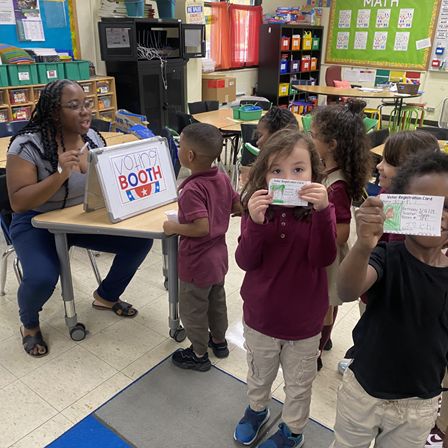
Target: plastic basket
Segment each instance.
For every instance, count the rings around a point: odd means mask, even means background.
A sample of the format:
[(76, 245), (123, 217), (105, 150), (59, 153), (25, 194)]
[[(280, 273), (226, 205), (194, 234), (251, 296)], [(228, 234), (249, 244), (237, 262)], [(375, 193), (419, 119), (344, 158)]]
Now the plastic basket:
[(281, 50), (289, 50), (290, 48), (290, 38), (288, 37), (282, 37), (281, 42)]
[(159, 15), (160, 18), (169, 19), (174, 19), (175, 13), (175, 11), (176, 1), (172, 0), (157, 0), (157, 4)]
[(125, 4), (127, 12), (128, 17), (143, 17), (144, 15), (144, 0), (129, 1), (125, 0)]
[(36, 63), (37, 67), (39, 82), (41, 84), (46, 84), (49, 82), (59, 79), (65, 79), (64, 62), (54, 62), (52, 63)]
[[(5, 71), (7, 68), (10, 84), (12, 86), (33, 85), (39, 83), (37, 64), (13, 64), (11, 65), (4, 66)], [(0, 66), (0, 74), (2, 69), (2, 66)]]
[(313, 36), (312, 43), (312, 50), (318, 50), (319, 48), (320, 42), (320, 38), (314, 37)]
[(300, 45), (301, 37), (296, 35), (293, 35), (292, 38), (291, 49), (296, 51), (300, 50)]
[(245, 121), (257, 120), (261, 118), (262, 114), (262, 109), (260, 108), (257, 110), (243, 110), (244, 106), (243, 107), (235, 108), (233, 110), (233, 118), (238, 119)]
[(86, 80), (90, 79), (89, 68), (89, 62), (87, 61), (80, 60), (76, 61), (64, 62), (65, 74), (65, 78), (67, 79), (79, 81), (82, 80)]
[(0, 65), (0, 87), (7, 87), (9, 84), (7, 65)]
[(289, 83), (283, 83), (279, 84), (279, 96), (288, 96), (289, 92)]
[(414, 84), (398, 83), (397, 85), (397, 89), (398, 93), (407, 94), (417, 94), (420, 86), (418, 84)]

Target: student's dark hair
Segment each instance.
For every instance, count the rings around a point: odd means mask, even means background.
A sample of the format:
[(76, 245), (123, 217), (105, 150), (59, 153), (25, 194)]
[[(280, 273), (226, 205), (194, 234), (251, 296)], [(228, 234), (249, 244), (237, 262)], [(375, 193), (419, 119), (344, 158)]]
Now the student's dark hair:
[(336, 146), (332, 154), (336, 163), (341, 170), (347, 183), (347, 191), (350, 199), (356, 201), (361, 199), (363, 195), (365, 186), (370, 176), (373, 166), (373, 160), (370, 150), (370, 141), (366, 133), (365, 127), (361, 113), (366, 105), (365, 101), (350, 97), (347, 101), (347, 106), (339, 105), (333, 105), (317, 110), (313, 117), (312, 122), (313, 127), (317, 128), (317, 132), (315, 138), (327, 144), (331, 144), (334, 139), (336, 142)]
[(390, 165), (396, 167), (400, 166), (407, 158), (409, 156), (421, 150), (430, 149), (434, 151), (438, 151), (440, 150), (438, 142), (436, 138), (433, 134), (421, 130), (413, 131), (406, 130), (406, 131), (397, 132), (388, 137), (385, 143), (383, 154), (385, 161)]
[(409, 191), (409, 187), (416, 178), (429, 174), (443, 174), (448, 175), (448, 154), (441, 151), (433, 151), (430, 149), (421, 151), (420, 151), (408, 157), (398, 170), (396, 176), (392, 179), (392, 183), (390, 192), (393, 194), (405, 194)]
[(270, 110), (259, 120), (259, 123), (262, 123), (266, 128), (271, 135), (278, 131), (288, 126), (299, 127), (297, 120), (293, 113), (289, 110), (285, 108), (281, 108), (276, 106), (272, 106)]
[(187, 142), (188, 147), (195, 153), (195, 149), (199, 155), (213, 161), (221, 154), (223, 146), (223, 138), (221, 133), (218, 128), (212, 125), (204, 123), (194, 123), (185, 127), (182, 131), (183, 140)]
[[(266, 181), (266, 177), (272, 166), (279, 159), (289, 156), (292, 152), (295, 146), (299, 144), (308, 150), (310, 156), (312, 172), (312, 182), (321, 183), (323, 178), (323, 169), (318, 152), (316, 150), (313, 142), (305, 133), (301, 132), (297, 126), (293, 126), (280, 130), (271, 136), (256, 159), (250, 170), (248, 182), (241, 193), (243, 210), (247, 217), (249, 214), (248, 207), (248, 203), (253, 194), (260, 189), (269, 189)], [(295, 219), (300, 220), (310, 220), (312, 205), (302, 207), (295, 207), (294, 212)], [(266, 214), (269, 221), (272, 221), (274, 216), (272, 208), (275, 206), (270, 206)]]
[[(46, 84), (41, 92), (39, 99), (27, 125), (14, 135), (11, 139), (8, 149), (17, 137), (26, 134), (35, 134), (40, 133), (43, 152), (33, 141), (29, 140), (21, 143), (19, 153), (26, 146), (33, 149), (41, 158), (41, 159), (50, 163), (52, 169), (46, 168), (50, 175), (57, 171), (58, 163), (58, 144), (56, 140), (57, 130), (60, 134), (61, 144), (63, 152), (66, 150), (63, 135), (62, 124), (60, 120), (57, 123), (53, 118), (53, 112), (60, 108), (61, 97), (63, 89), (69, 85), (77, 85), (82, 88), (76, 81), (64, 79), (62, 80), (56, 80)], [(97, 145), (85, 134), (81, 136), (84, 142), (89, 144), (89, 148), (97, 148)], [(65, 195), (62, 208), (65, 208), (67, 198), (69, 192), (68, 179), (64, 182), (65, 190)], [(105, 140), (97, 130), (93, 128), (95, 130), (103, 142), (107, 147)], [(58, 125), (58, 130), (55, 126)]]

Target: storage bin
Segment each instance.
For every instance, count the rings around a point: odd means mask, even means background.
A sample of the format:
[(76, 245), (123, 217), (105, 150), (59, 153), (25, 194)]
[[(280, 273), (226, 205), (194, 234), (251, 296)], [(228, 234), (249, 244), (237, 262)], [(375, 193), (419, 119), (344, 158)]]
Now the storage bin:
[[(12, 64), (4, 67), (8, 69), (9, 85), (14, 86), (31, 85), (39, 83), (37, 64)], [(0, 70), (1, 72), (1, 65)]]
[(294, 50), (300, 50), (300, 42), (301, 38), (300, 35), (293, 35), (292, 38), (291, 49)]
[(309, 57), (305, 56), (306, 57), (302, 57), (301, 66), (301, 71), (303, 72), (310, 71), (310, 62), (311, 62)]
[(4, 100), (3, 99), (3, 91), (0, 91), (0, 105), (5, 104)]
[(161, 18), (170, 19), (174, 19), (175, 13), (175, 11), (176, 1), (172, 0), (157, 0), (157, 5), (160, 19)]
[(49, 82), (59, 79), (64, 79), (65, 77), (64, 66), (65, 62), (53, 62), (49, 63), (36, 63), (37, 67), (39, 82), (41, 84), (46, 84)]
[(9, 82), (8, 74), (7, 65), (0, 65), (0, 87), (6, 87), (10, 85)]
[(64, 62), (65, 76), (66, 79), (75, 80), (77, 81), (89, 79), (90, 78), (89, 71), (89, 61), (81, 60), (74, 61)]
[(114, 113), (113, 111), (100, 111), (99, 114), (99, 118), (105, 121), (111, 122), (113, 121)]
[(300, 60), (294, 60), (292, 61), (291, 62), (291, 70), (290, 68), (291, 73), (293, 73), (300, 72), (301, 62)]
[(311, 32), (305, 32), (302, 41), (302, 49), (305, 50), (311, 50), (312, 46), (312, 36)]
[(407, 94), (417, 94), (420, 86), (419, 84), (412, 84), (402, 83), (398, 83), (397, 86), (397, 91), (398, 93)]
[(101, 110), (106, 109), (111, 107), (112, 101), (112, 96), (110, 95), (103, 95), (98, 97), (98, 109)]
[(289, 83), (283, 83), (279, 84), (279, 96), (288, 96), (289, 92)]
[(106, 81), (98, 81), (96, 85), (97, 90), (97, 94), (100, 94), (109, 93), (109, 81), (105, 80)]
[(288, 37), (283, 36), (281, 39), (281, 51), (286, 51), (290, 49), (290, 38)]
[(41, 93), (43, 89), (43, 87), (35, 87), (34, 90), (34, 101), (37, 102), (40, 98)]
[(80, 83), (86, 95), (93, 95), (95, 94), (94, 90), (93, 83), (89, 82), (91, 83)]
[(262, 115), (262, 111), (261, 107), (250, 105), (246, 105), (238, 108), (234, 108), (233, 111), (233, 118), (239, 119), (245, 121), (258, 120), (260, 119)]
[(280, 63), (280, 73), (288, 73), (288, 60), (286, 59), (282, 59)]
[(317, 70), (317, 58), (313, 57), (311, 59), (310, 69), (313, 71), (313, 70)]
[(124, 4), (125, 2), (128, 17), (143, 17), (144, 13), (144, 0), (130, 0), (132, 1), (125, 0)]
[(6, 122), (8, 121), (7, 116), (7, 110), (9, 109), (4, 108), (6, 109), (0, 109), (0, 123)]
[(10, 96), (11, 104), (14, 105), (20, 104), (29, 102), (28, 95), (28, 90), (24, 89), (15, 89), (10, 91)]
[(320, 38), (319, 38), (315, 36), (314, 36), (312, 40), (312, 50), (318, 50), (320, 45)]
[(31, 114), (31, 110), (30, 106), (23, 106), (21, 107), (13, 107), (12, 110), (13, 121), (18, 121), (29, 120)]

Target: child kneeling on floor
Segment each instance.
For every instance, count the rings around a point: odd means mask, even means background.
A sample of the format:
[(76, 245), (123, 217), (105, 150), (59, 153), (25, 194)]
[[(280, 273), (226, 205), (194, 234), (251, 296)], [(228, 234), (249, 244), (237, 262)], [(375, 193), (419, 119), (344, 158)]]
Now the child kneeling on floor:
[(442, 391), (441, 383), (446, 369), (448, 348), (448, 259), (441, 251), (448, 238), (448, 155), (438, 151), (422, 151), (407, 159), (393, 179), (390, 193), (444, 197), (444, 206), (440, 224), (441, 236), (420, 236), (406, 235), (405, 241), (387, 243), (378, 241), (382, 235), (385, 216), (381, 199), (377, 197), (369, 197), (356, 213), (357, 240), (339, 268), (337, 283), (338, 296), (345, 302), (355, 301), (362, 293), (367, 292), (367, 309), (353, 331), (354, 346), (348, 351), (347, 356), (354, 359), (346, 370), (338, 393), (334, 448), (368, 448), (374, 439), (375, 447), (396, 448), (422, 448), (437, 417), (439, 396)]
[(228, 270), (228, 255), (225, 237), (229, 225), (230, 215), (241, 211), (239, 196), (232, 188), (229, 178), (211, 164), (220, 155), (223, 145), (222, 133), (214, 126), (202, 123), (195, 123), (184, 128), (180, 137), (180, 148), (178, 154), (181, 165), (191, 170), (191, 175), (183, 181), (179, 188), (178, 209), (178, 223), (167, 221), (162, 224), (166, 235), (179, 234), (178, 273), (180, 281), (179, 296), (179, 308), (180, 316), (188, 338), (192, 343), (191, 347), (174, 353), (172, 359), (177, 367), (204, 372), (212, 367), (207, 352), (207, 346), (211, 347), (216, 357), (227, 357), (229, 353), (225, 336), (228, 325), (224, 278)]

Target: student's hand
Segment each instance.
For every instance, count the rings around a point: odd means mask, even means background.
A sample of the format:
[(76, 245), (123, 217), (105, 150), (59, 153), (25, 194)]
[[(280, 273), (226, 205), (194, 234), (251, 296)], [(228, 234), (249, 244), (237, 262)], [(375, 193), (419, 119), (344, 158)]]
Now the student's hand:
[(253, 221), (258, 224), (263, 224), (265, 219), (265, 215), (266, 211), (273, 201), (273, 197), (272, 194), (267, 194), (269, 190), (258, 190), (253, 194), (248, 203), (248, 208), (250, 216)]
[(371, 250), (376, 246), (383, 233), (383, 226), (385, 219), (385, 215), (383, 209), (383, 202), (377, 197), (371, 197), (373, 196), (367, 198), (365, 202), (361, 206), (355, 213), (358, 242), (363, 248)]
[(311, 183), (303, 186), (299, 193), (299, 198), (304, 200), (313, 204), (313, 210), (320, 211), (326, 208), (329, 204), (327, 190), (325, 186), (321, 184), (317, 183)]
[(79, 166), (79, 150), (69, 150), (58, 155), (58, 163), (61, 168), (61, 175), (68, 179), (73, 169)]
[(176, 231), (176, 227), (177, 223), (168, 220), (163, 223), (163, 227), (164, 233), (168, 236), (178, 233)]

